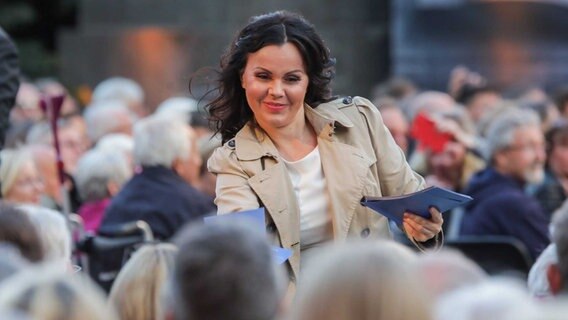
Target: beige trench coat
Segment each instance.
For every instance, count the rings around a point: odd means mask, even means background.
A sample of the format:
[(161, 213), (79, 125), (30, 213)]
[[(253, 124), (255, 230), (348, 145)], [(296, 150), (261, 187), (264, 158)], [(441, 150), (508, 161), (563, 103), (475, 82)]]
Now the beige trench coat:
[[(334, 237), (335, 241), (343, 241), (348, 237), (390, 237), (386, 218), (359, 204), (363, 196), (400, 195), (423, 189), (424, 179), (410, 169), (403, 154), (384, 125), (378, 110), (366, 99), (359, 97), (347, 97), (319, 105), (316, 109), (305, 106), (306, 117), (318, 135), (318, 145), (331, 203)], [(276, 148), (270, 139), (260, 130), (247, 125), (232, 139), (216, 150), (208, 161), (208, 170), (217, 175), (216, 200), (219, 214), (248, 210), (264, 206), (267, 213), (267, 231), (272, 233), (274, 242), (293, 251), (293, 256), (288, 260), (291, 281), (295, 282), (300, 272), (300, 241), (299, 206), (289, 176)]]

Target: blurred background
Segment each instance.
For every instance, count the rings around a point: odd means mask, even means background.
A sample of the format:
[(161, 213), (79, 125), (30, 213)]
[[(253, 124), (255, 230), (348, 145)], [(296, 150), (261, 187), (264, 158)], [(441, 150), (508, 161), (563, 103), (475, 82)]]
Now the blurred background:
[(568, 36), (564, 33), (568, 28), (568, 1), (452, 0), (358, 0), (343, 1), (331, 0), (251, 0), (245, 1), (193, 0), (1, 0), (0, 5), (0, 24), (13, 38), (19, 48), (22, 71), (27, 78), (56, 77), (83, 103), (87, 103), (90, 91), (97, 83), (111, 76), (123, 76), (137, 80), (146, 92), (148, 106), (152, 108), (171, 95), (187, 94), (189, 78), (204, 67), (217, 67), (219, 58), (229, 41), (250, 16), (279, 9), (286, 9), (299, 12), (316, 25), (337, 60), (337, 74), (334, 84), (335, 93), (369, 96), (376, 84), (393, 76), (405, 76), (423, 89), (447, 90), (449, 73), (457, 65), (463, 65), (478, 72), (505, 94), (515, 94), (536, 86), (551, 91), (568, 80)]

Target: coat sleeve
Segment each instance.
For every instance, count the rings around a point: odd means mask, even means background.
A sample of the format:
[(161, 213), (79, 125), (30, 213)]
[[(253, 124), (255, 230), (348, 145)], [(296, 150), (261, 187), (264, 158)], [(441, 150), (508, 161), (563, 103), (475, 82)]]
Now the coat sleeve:
[(379, 111), (369, 100), (359, 97), (352, 99), (357, 106), (358, 110), (366, 124), (370, 136), (374, 154), (377, 160), (377, 168), (380, 187), (384, 196), (392, 196), (405, 194), (417, 191), (422, 189), (426, 186), (424, 180), (420, 175), (413, 171), (407, 161), (403, 152), (396, 144), (391, 134), (384, 124)]
[(233, 149), (225, 145), (216, 149), (208, 161), (208, 169), (211, 173), (215, 174), (217, 178), (216, 185), (216, 195), (215, 202), (218, 214), (223, 214), (259, 208), (259, 203), (258, 198), (250, 186), (248, 182), (249, 177), (243, 169), (240, 164)]

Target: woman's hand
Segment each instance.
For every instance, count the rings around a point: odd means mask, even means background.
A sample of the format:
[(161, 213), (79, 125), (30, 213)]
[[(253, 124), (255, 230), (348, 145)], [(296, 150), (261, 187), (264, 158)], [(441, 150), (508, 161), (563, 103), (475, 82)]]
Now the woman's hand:
[(442, 214), (434, 207), (430, 207), (429, 211), (431, 215), (431, 219), (426, 219), (418, 215), (406, 212), (403, 217), (403, 226), (406, 233), (417, 241), (422, 242), (426, 241), (432, 238), (441, 231), (443, 222)]

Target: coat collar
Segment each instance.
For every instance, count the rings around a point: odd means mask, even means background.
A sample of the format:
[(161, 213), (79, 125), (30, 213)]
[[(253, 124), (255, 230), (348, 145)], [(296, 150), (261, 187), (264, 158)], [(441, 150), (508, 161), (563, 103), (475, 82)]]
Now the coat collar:
[[(240, 160), (255, 160), (266, 157), (278, 158), (278, 151), (272, 142), (262, 130), (249, 123), (239, 131), (235, 137), (235, 141), (236, 147), (235, 151), (237, 156)], [(328, 140), (332, 139), (333, 133), (336, 126), (340, 126), (349, 128), (354, 126), (351, 120), (340, 111), (339, 106), (335, 103), (332, 102), (320, 104), (317, 108), (313, 108), (306, 104), (304, 106), (305, 113), (307, 121), (311, 124), (318, 136)]]

